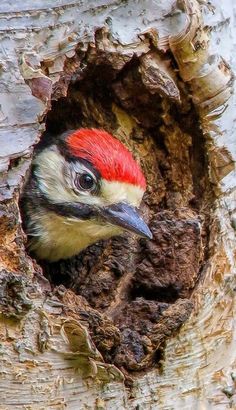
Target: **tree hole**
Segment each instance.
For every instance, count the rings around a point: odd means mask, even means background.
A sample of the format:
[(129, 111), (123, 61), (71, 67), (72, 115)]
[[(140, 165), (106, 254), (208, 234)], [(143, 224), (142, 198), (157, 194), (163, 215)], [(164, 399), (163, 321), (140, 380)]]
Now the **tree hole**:
[[(81, 128), (102, 128), (111, 133), (123, 142), (140, 162), (147, 179), (148, 187), (141, 210), (153, 233), (152, 241), (137, 238), (129, 234), (103, 241), (90, 247), (74, 258), (53, 263), (38, 261), (53, 287), (63, 285), (88, 302), (88, 326), (91, 336), (106, 361), (113, 363), (126, 371), (139, 371), (154, 365), (164, 357), (161, 348), (167, 338), (174, 334), (190, 315), (192, 305), (190, 299), (205, 259), (207, 244), (207, 213), (204, 207), (205, 198), (210, 188), (205, 176), (207, 163), (204, 153), (204, 140), (199, 129), (196, 115), (187, 96), (182, 92), (180, 103), (165, 95), (165, 83), (161, 89), (158, 83), (158, 75), (150, 58), (148, 67), (142, 67), (142, 57), (125, 55), (125, 51), (113, 53), (100, 48), (97, 44), (86, 52), (78, 51), (75, 57), (67, 60), (63, 76), (55, 86), (51, 109), (46, 116), (46, 131), (40, 143), (40, 147), (54, 142), (59, 134), (67, 130)], [(112, 341), (109, 346), (104, 343), (104, 337)], [(150, 88), (151, 78), (154, 86)], [(177, 87), (180, 80), (176, 77)], [(143, 73), (145, 69), (149, 79)]]

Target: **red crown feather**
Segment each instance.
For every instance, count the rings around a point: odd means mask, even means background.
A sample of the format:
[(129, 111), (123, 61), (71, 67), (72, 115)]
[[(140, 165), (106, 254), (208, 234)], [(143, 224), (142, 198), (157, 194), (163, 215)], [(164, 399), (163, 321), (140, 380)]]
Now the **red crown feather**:
[(139, 186), (145, 191), (146, 185), (146, 181), (140, 167), (126, 147), (118, 140), (106, 131), (98, 129), (79, 129), (68, 136), (66, 140), (71, 153), (75, 156), (87, 160), (92, 163), (94, 167), (98, 170), (103, 178), (109, 181), (116, 181), (128, 183)]

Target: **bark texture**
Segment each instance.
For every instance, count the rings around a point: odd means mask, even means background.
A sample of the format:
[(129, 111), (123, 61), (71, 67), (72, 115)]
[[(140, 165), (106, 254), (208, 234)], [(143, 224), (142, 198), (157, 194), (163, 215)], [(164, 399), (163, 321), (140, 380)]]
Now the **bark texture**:
[[(235, 392), (234, 306), (235, 272), (234, 252), (235, 234), (235, 184), (233, 130), (234, 111), (232, 70), (226, 60), (234, 66), (228, 42), (234, 27), (232, 2), (228, 1), (222, 6), (216, 2), (214, 10), (203, 2), (191, 1), (137, 2), (133, 1), (97, 2), (60, 1), (32, 2), (26, 0), (24, 4), (12, 3), (9, 13), (9, 2), (3, 0), (0, 6), (1, 28), (1, 103), (0, 122), (1, 197), (0, 300), (1, 317), (0, 326), (2, 363), (0, 377), (1, 409), (33, 408), (150, 409), (228, 408), (234, 406)], [(154, 237), (154, 241), (137, 240), (128, 235), (93, 246), (71, 261), (42, 266), (47, 279), (42, 275), (41, 268), (26, 254), (17, 203), (19, 192), (29, 166), (34, 146), (41, 137), (44, 142), (50, 142), (45, 127), (55, 139), (58, 132), (77, 127), (103, 127), (127, 144), (141, 163), (148, 181), (148, 191), (145, 196), (142, 210), (150, 224)]]

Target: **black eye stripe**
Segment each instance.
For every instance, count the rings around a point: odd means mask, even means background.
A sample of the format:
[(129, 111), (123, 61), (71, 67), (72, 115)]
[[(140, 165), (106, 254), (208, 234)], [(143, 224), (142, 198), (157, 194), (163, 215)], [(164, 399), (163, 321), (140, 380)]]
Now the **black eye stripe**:
[(54, 212), (58, 215), (66, 217), (72, 217), (77, 218), (83, 220), (89, 220), (93, 218), (96, 218), (98, 214), (98, 210), (94, 207), (83, 203), (84, 204), (76, 203), (68, 203), (64, 202), (60, 203), (56, 203), (50, 202), (50, 200), (44, 195), (40, 195), (37, 199), (37, 203), (38, 203), (45, 208), (50, 211)]

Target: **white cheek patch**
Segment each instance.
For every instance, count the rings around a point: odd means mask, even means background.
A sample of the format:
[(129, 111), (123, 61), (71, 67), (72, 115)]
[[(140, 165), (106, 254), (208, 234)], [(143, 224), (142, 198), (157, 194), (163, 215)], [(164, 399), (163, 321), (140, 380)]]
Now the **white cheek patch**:
[(76, 201), (77, 196), (70, 187), (67, 182), (69, 178), (69, 171), (66, 166), (66, 163), (63, 157), (60, 153), (55, 145), (49, 148), (44, 150), (36, 157), (33, 163), (37, 166), (36, 173), (40, 187), (40, 188), (45, 195), (50, 198), (51, 201), (56, 203)]

